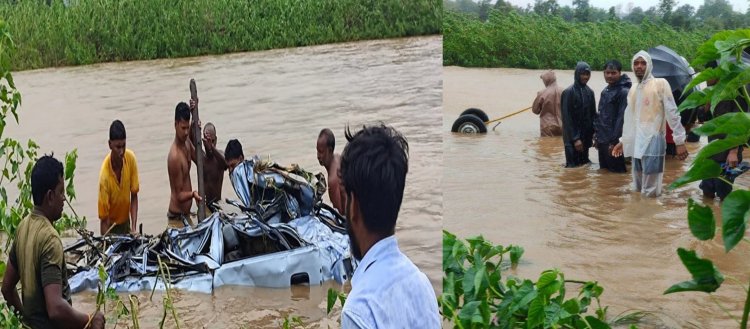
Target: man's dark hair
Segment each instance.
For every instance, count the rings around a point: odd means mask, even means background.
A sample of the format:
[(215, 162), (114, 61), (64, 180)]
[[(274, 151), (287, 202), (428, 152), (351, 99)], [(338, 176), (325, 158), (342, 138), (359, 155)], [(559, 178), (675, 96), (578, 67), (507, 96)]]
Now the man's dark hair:
[(126, 139), (126, 133), (125, 128), (123, 124), (120, 120), (115, 120), (111, 123), (109, 131), (109, 140), (111, 141), (118, 140), (122, 140)]
[(191, 114), (190, 113), (190, 109), (189, 105), (184, 102), (181, 102), (177, 104), (175, 111), (175, 121), (189, 121), (190, 119)]
[(230, 140), (229, 140), (225, 149), (224, 155), (226, 160), (237, 159), (244, 156), (241, 143), (236, 139), (232, 139)]
[(33, 200), (34, 205), (39, 206), (43, 205), (44, 198), (47, 192), (55, 189), (60, 180), (63, 176), (63, 164), (52, 156), (54, 155), (44, 155), (38, 159), (32, 169), (31, 178), (31, 184)]
[(332, 152), (335, 148), (335, 138), (333, 133), (330, 129), (326, 128), (325, 128), (320, 131), (318, 138), (325, 137), (326, 139), (326, 146), (332, 150)]
[(347, 195), (355, 195), (358, 200), (365, 226), (370, 232), (387, 236), (394, 233), (399, 210), (402, 202), (406, 176), (408, 169), (408, 142), (400, 133), (391, 127), (387, 127), (381, 123), (377, 126), (363, 126), (362, 130), (353, 135), (347, 126), (345, 133), (348, 143), (342, 152), (340, 173)]
[(622, 70), (622, 64), (618, 61), (613, 59), (606, 62), (603, 68), (604, 70), (611, 69), (617, 70), (619, 72), (623, 71)]

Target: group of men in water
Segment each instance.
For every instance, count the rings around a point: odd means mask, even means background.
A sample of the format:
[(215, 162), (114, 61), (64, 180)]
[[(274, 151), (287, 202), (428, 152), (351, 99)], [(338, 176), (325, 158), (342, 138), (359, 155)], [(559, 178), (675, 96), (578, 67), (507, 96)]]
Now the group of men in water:
[[(435, 293), (427, 277), (400, 251), (395, 235), (395, 227), (403, 196), (408, 165), (408, 142), (395, 128), (380, 125), (362, 127), (356, 134), (346, 129), (347, 144), (342, 154), (334, 154), (335, 139), (331, 129), (320, 130), (316, 145), (318, 162), (327, 169), (329, 196), (333, 207), (344, 216), (352, 255), (359, 263), (352, 277), (352, 288), (342, 311), (341, 324), (343, 328), (383, 328), (395, 325), (416, 328), (439, 328), (441, 324)], [(32, 170), (31, 179), (34, 211), (22, 220), (14, 237), (2, 283), (2, 296), (31, 328), (47, 328), (61, 323), (70, 328), (103, 328), (105, 324), (104, 314), (99, 311), (89, 314), (76, 310), (72, 306), (62, 243), (52, 224), (61, 217), (65, 196), (62, 164), (53, 157), (46, 155), (38, 159)], [(179, 228), (194, 225), (191, 214), (192, 203), (206, 201), (210, 205), (220, 200), (225, 170), (230, 173), (245, 160), (241, 144), (236, 138), (229, 141), (224, 152), (217, 150), (216, 127), (207, 122), (202, 137), (204, 148), (200, 150), (191, 132), (200, 127), (200, 122), (191, 121), (191, 115), (197, 106), (198, 100), (191, 100), (189, 104), (180, 101), (175, 108), (175, 136), (167, 156), (167, 164), (171, 193), (167, 217), (168, 227)], [(98, 204), (101, 235), (135, 233), (138, 216), (139, 177), (135, 153), (127, 149), (125, 126), (120, 120), (111, 122), (109, 133), (109, 152), (103, 161), (100, 172)], [(203, 152), (205, 196), (192, 189), (190, 176), (191, 162), (196, 162), (199, 152)], [(21, 295), (16, 289), (21, 282)]]
[[(625, 157), (632, 158), (633, 189), (651, 198), (661, 195), (665, 160), (668, 149), (668, 133), (671, 132), (671, 141), (675, 144), (672, 154), (682, 161), (689, 155), (685, 146), (686, 130), (681, 121), (674, 95), (668, 81), (662, 78), (655, 78), (652, 73), (653, 67), (650, 55), (644, 51), (639, 51), (632, 59), (631, 63), (636, 79), (635, 83), (622, 71), (622, 64), (616, 60), (608, 60), (603, 68), (607, 85), (601, 94), (597, 111), (594, 92), (587, 84), (591, 76), (591, 68), (586, 62), (579, 62), (575, 68), (574, 83), (564, 90), (557, 86), (554, 72), (548, 71), (541, 75), (546, 88), (538, 93), (532, 107), (534, 113), (540, 115), (541, 136), (562, 136), (565, 152), (566, 168), (578, 167), (590, 163), (589, 148), (597, 148), (600, 168), (619, 173), (627, 172)], [(700, 187), (707, 198), (718, 197), (723, 200), (732, 190), (732, 185), (721, 179), (715, 178), (702, 181)], [(736, 167), (742, 160), (742, 146), (712, 156), (713, 160), (730, 168)], [(741, 109), (736, 106), (734, 101), (724, 101), (716, 106), (713, 116), (747, 109), (747, 104), (739, 98)], [(708, 112), (709, 105), (697, 111)], [(717, 80), (710, 80), (708, 85), (716, 84)], [(710, 136), (709, 141), (723, 136)]]

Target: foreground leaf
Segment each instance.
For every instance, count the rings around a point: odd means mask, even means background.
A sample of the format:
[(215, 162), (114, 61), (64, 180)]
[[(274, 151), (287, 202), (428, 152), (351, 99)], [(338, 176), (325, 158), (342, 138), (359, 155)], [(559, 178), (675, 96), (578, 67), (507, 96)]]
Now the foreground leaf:
[(722, 236), (727, 253), (736, 246), (744, 237), (748, 221), (748, 216), (750, 216), (750, 191), (744, 190), (735, 190), (726, 197), (722, 204)]
[(688, 201), (688, 224), (693, 235), (700, 240), (709, 240), (713, 238), (715, 234), (716, 226), (715, 220), (711, 207), (698, 205), (691, 197)]
[(663, 293), (668, 294), (676, 292), (693, 291), (700, 291), (710, 293), (716, 291), (720, 286), (724, 279), (723, 275), (717, 269), (710, 260), (699, 258), (693, 250), (689, 251), (680, 247), (677, 252), (681, 260), (692, 276), (693, 280), (681, 282), (672, 286)]

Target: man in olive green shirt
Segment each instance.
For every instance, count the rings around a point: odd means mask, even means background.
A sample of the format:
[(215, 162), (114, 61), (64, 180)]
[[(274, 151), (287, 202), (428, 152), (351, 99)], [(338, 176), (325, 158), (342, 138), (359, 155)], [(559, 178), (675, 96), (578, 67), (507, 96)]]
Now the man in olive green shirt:
[[(45, 155), (36, 162), (32, 170), (31, 184), (34, 207), (32, 213), (20, 222), (9, 255), (9, 259), (2, 283), (2, 294), (6, 301), (17, 311), (21, 313), (23, 322), (33, 328), (85, 328), (89, 323), (91, 328), (104, 328), (105, 320), (102, 312), (97, 312), (91, 317), (87, 314), (73, 309), (70, 297), (70, 290), (67, 278), (62, 243), (52, 223), (61, 217), (65, 197), (64, 192), (63, 165), (51, 156)], [(20, 280), (22, 296), (18, 294), (16, 287)]]

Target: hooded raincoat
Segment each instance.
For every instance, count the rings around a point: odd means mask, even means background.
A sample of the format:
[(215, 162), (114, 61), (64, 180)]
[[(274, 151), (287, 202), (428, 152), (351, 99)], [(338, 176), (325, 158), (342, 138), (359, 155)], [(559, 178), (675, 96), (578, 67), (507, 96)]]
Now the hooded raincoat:
[[(579, 62), (576, 67), (574, 75), (574, 84), (563, 91), (561, 95), (561, 109), (563, 121), (563, 141), (565, 146), (566, 162), (566, 167), (575, 167), (589, 163), (588, 150), (593, 144), (594, 127), (593, 123), (596, 116), (595, 98), (593, 90), (581, 82), (580, 75), (585, 72), (591, 72), (590, 67), (586, 62)], [(584, 149), (583, 152), (577, 152), (574, 147), (575, 141), (581, 140)]]
[(632, 83), (630, 79), (626, 74), (622, 74), (619, 80), (612, 85), (608, 85), (601, 93), (598, 106), (598, 114), (594, 122), (595, 132), (595, 136), (599, 158), (600, 168), (610, 170), (608, 171), (622, 173), (626, 172), (625, 157), (613, 157), (611, 154), (611, 148), (617, 144), (622, 134), (624, 115), (625, 110), (627, 106), (627, 96)]
[(624, 157), (633, 157), (633, 169), (634, 189), (645, 195), (654, 197), (661, 194), (666, 146), (666, 123), (672, 128), (674, 141), (678, 145), (685, 144), (685, 131), (681, 123), (677, 108), (669, 83), (664, 78), (654, 78), (651, 73), (653, 67), (650, 55), (644, 51), (639, 51), (633, 58), (631, 64), (635, 63), (636, 59), (643, 58), (647, 64), (644, 76), (628, 93), (628, 105), (625, 111), (622, 136), (620, 140), (623, 144)]
[(546, 88), (538, 93), (532, 105), (532, 112), (540, 116), (540, 130), (541, 136), (558, 136), (562, 135), (562, 128), (561, 105), (560, 105), (562, 90), (556, 83), (556, 77), (554, 71), (547, 71), (540, 76)]

